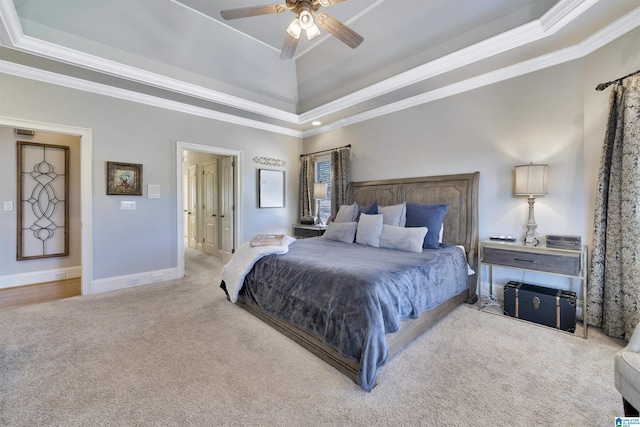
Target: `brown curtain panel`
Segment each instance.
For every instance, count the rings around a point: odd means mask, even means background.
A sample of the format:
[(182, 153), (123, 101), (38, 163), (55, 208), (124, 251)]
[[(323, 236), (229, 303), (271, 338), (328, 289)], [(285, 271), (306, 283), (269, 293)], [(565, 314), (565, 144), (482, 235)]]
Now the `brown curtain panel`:
[(313, 215), (312, 207), (313, 203), (312, 197), (313, 185), (315, 178), (315, 168), (316, 156), (314, 155), (301, 156), (299, 194), (299, 219), (305, 216)]
[(351, 149), (347, 147), (345, 148), (337, 149), (331, 153), (331, 214), (335, 216), (340, 206), (349, 203), (349, 185), (351, 181), (351, 167), (350, 163), (351, 157)]
[(614, 86), (610, 98), (610, 110), (599, 172), (594, 220), (594, 237), (587, 300), (586, 318), (588, 323), (601, 328), (607, 336), (629, 340), (636, 326), (640, 321), (640, 237), (640, 77), (631, 77)]

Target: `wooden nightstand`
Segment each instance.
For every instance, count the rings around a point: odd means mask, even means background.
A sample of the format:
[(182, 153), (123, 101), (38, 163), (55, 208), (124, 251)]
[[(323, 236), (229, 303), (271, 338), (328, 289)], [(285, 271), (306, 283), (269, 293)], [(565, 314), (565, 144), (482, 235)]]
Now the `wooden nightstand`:
[(321, 236), (323, 235), (327, 227), (326, 225), (313, 225), (293, 224), (293, 236), (297, 238), (305, 238)]
[(586, 307), (587, 273), (587, 247), (585, 246), (580, 250), (571, 250), (551, 248), (544, 246), (525, 246), (520, 242), (514, 243), (488, 240), (480, 243), (480, 266), (478, 274), (479, 287), (478, 285), (479, 308), (483, 309), (481, 296), (482, 292), (482, 265), (488, 265), (488, 271), (489, 291), (491, 298), (493, 293), (493, 266), (528, 271), (534, 271), (542, 273), (563, 276), (581, 280), (582, 285), (583, 337), (587, 339), (587, 325), (584, 321)]

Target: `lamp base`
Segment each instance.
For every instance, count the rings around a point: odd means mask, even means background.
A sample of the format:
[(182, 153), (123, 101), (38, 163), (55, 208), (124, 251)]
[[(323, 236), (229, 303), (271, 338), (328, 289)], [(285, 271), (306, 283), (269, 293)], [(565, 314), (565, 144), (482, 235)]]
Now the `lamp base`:
[(534, 225), (532, 229), (530, 225), (527, 225), (527, 231), (524, 236), (523, 241), (525, 246), (537, 246), (541, 243), (537, 236), (535, 229), (538, 226)]
[(526, 226), (527, 230), (525, 234), (523, 239), (524, 245), (529, 246), (537, 246), (540, 244), (540, 240), (537, 237), (537, 231), (536, 233), (537, 224), (535, 223), (534, 210), (535, 197), (528, 197), (529, 210), (528, 215), (528, 220)]
[(318, 225), (323, 225), (322, 222), (320, 215), (320, 199), (316, 199), (316, 215), (315, 224)]

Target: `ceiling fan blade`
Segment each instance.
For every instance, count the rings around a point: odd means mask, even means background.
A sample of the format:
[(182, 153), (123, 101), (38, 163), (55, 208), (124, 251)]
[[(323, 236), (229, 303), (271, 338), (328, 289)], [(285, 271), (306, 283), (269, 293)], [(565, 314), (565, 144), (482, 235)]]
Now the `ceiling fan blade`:
[(249, 7), (223, 10), (220, 13), (223, 19), (228, 20), (248, 17), (262, 15), (280, 13), (284, 12), (289, 9), (283, 4), (278, 4), (276, 5), (270, 5)]
[(315, 20), (316, 24), (321, 27), (346, 44), (352, 48), (358, 47), (363, 42), (364, 38), (336, 19), (325, 13), (320, 13), (316, 15)]
[(286, 36), (280, 56), (280, 59), (284, 60), (293, 58), (299, 40), (291, 36), (287, 31)]

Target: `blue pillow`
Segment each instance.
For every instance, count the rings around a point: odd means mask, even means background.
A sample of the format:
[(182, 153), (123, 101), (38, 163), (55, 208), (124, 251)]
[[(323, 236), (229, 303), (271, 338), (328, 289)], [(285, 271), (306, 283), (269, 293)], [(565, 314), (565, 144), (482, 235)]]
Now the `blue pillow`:
[(443, 223), (444, 218), (448, 210), (449, 204), (433, 204), (431, 205), (406, 202), (406, 227), (427, 227), (428, 231), (424, 239), (423, 248), (439, 248), (439, 233)]
[(357, 221), (359, 220), (360, 214), (365, 213), (363, 214), (373, 215), (378, 214), (378, 207), (377, 202), (373, 202), (371, 205), (364, 207), (360, 207), (359, 210), (356, 220)]

